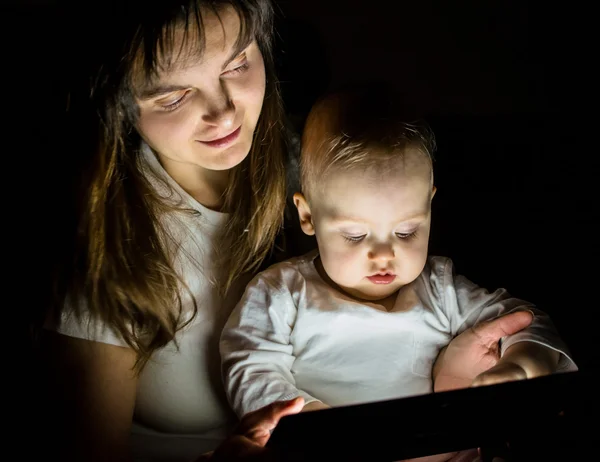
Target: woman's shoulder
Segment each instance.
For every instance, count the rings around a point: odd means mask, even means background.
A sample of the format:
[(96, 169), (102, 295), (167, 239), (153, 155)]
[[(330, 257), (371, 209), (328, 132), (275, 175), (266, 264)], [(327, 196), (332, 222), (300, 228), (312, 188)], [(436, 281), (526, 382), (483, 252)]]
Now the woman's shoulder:
[(124, 347), (128, 346), (122, 335), (114, 328), (90, 312), (85, 301), (81, 300), (76, 302), (70, 297), (66, 297), (61, 310), (55, 310), (48, 312), (43, 324), (43, 329), (61, 334), (71, 338), (75, 338)]

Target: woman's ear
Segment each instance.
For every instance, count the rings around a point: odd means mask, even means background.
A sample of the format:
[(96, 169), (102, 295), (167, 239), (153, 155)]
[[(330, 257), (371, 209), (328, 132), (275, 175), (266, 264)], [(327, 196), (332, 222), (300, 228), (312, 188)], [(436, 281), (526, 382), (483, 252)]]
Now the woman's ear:
[(431, 198), (432, 200), (435, 195), (437, 191), (437, 188), (434, 186), (433, 186), (431, 194)]
[(300, 225), (303, 232), (308, 235), (311, 236), (315, 234), (311, 211), (309, 206), (303, 194), (299, 193), (295, 193), (293, 196), (293, 200), (296, 207), (299, 215)]

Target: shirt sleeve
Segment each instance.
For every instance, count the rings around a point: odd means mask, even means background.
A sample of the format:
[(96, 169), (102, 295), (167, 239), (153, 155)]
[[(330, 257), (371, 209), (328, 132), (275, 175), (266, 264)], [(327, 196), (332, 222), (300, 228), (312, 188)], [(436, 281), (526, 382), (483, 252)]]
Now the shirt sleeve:
[(512, 312), (526, 310), (531, 311), (534, 317), (530, 326), (512, 335), (507, 336), (501, 339), (501, 356), (511, 346), (519, 342), (526, 341), (535, 342), (561, 353), (556, 372), (576, 371), (577, 367), (571, 358), (569, 350), (559, 335), (549, 316), (530, 303), (513, 297), (504, 289), (499, 289), (491, 293), (475, 284), (463, 276), (456, 274), (452, 261), (446, 258), (434, 260), (432, 278), (439, 278), (438, 284), (443, 309), (449, 321), (452, 337), (482, 321), (493, 319)]
[(295, 359), (290, 339), (297, 312), (291, 291), (284, 285), (263, 273), (255, 278), (247, 287), (245, 293), (228, 320), (221, 335), (220, 348), (225, 389), (230, 404), (240, 418), (246, 414), (276, 401), (287, 400), (300, 396), (304, 397), (306, 404), (317, 400), (304, 392), (297, 389), (291, 369)]
[(93, 318), (87, 309), (85, 303), (80, 304), (78, 311), (74, 309), (73, 301), (68, 299), (60, 313), (54, 313), (46, 318), (44, 324), (44, 329), (50, 330), (67, 336), (119, 346), (128, 347), (127, 343), (118, 332), (99, 319)]

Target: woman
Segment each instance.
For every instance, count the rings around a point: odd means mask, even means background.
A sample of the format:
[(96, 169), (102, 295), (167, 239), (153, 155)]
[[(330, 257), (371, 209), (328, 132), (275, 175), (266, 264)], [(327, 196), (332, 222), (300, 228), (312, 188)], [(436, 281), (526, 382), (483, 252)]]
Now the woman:
[[(134, 442), (148, 449), (165, 434), (202, 434), (195, 442), (183, 437), (177, 446), (192, 446), (195, 454), (213, 448), (228, 430), (233, 420), (221, 389), (217, 338), (244, 282), (244, 275), (251, 275), (270, 254), (284, 217), (285, 177), (280, 101), (271, 55), (272, 8), (267, 0), (211, 1), (164, 1), (149, 8), (146, 4), (131, 2), (113, 13), (116, 20), (104, 26), (109, 38), (91, 95), (101, 128), (82, 192), (74, 257), (61, 271), (62, 291), (67, 301), (45, 325), (60, 335), (46, 335), (54, 357), (63, 368), (64, 390), (78, 390), (73, 412), (79, 410), (78, 429), (98, 460), (124, 460), (133, 416), (140, 426), (134, 428)], [(163, 444), (150, 451), (158, 457)]]
[[(271, 58), (272, 9), (268, 0), (167, 0), (151, 5), (129, 1), (114, 10), (112, 23), (102, 25), (105, 35), (98, 38), (100, 55), (90, 96), (99, 137), (86, 163), (85, 176), (78, 198), (78, 228), (72, 251), (59, 273), (57, 309), (45, 319), (44, 351), (55, 382), (50, 395), (67, 427), (56, 433), (66, 437), (60, 443), (63, 460), (189, 460), (215, 448), (232, 430), (233, 417), (223, 396), (219, 367), (218, 342), (220, 331), (246, 280), (272, 257), (275, 239), (281, 229), (286, 198), (284, 142), (280, 101)], [(295, 401), (270, 407), (245, 420), (215, 454), (214, 459), (231, 460), (241, 454), (259, 452), (280, 416), (301, 410), (303, 403)]]

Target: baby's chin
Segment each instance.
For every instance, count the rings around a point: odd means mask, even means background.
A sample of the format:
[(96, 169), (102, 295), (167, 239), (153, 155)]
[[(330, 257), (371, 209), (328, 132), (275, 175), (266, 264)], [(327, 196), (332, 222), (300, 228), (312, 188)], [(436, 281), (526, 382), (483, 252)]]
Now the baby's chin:
[(345, 289), (350, 295), (357, 299), (364, 301), (377, 303), (382, 301), (395, 294), (399, 291), (402, 286), (394, 285), (394, 287), (389, 287), (373, 288), (373, 290), (367, 290), (363, 288)]

